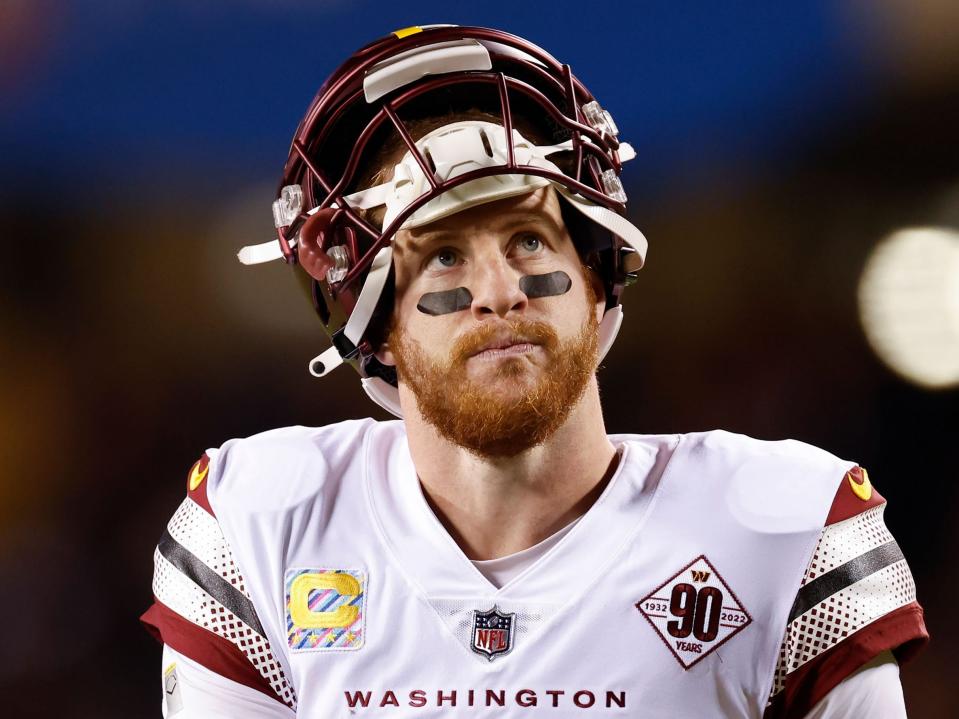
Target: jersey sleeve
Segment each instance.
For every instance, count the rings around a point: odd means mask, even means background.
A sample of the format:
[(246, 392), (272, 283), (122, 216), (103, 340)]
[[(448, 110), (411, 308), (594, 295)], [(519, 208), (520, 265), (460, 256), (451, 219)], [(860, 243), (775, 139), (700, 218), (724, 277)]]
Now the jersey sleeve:
[(206, 453), (191, 469), (188, 479), (187, 496), (169, 522), (154, 552), (153, 605), (140, 617), (143, 624), (158, 640), (199, 665), (227, 679), (258, 691), (293, 710), (296, 706), (296, 695), (272, 649), (245, 583), (207, 497), (208, 474), (214, 470)]
[(847, 719), (851, 717), (867, 717), (871, 719), (907, 719), (902, 687), (899, 676), (899, 668), (891, 652), (885, 651), (869, 663), (844, 679), (823, 698), (802, 719)]
[(838, 684), (883, 652), (891, 650), (900, 664), (910, 659), (929, 641), (912, 575), (900, 548), (885, 525), (883, 517), (887, 501), (871, 485), (867, 471), (855, 466), (843, 477), (788, 618), (788, 622), (773, 679), (773, 686), (764, 718), (803, 717)]
[(260, 692), (225, 678), (164, 645), (162, 656), (162, 716), (166, 719), (293, 719), (296, 715), (292, 709)]

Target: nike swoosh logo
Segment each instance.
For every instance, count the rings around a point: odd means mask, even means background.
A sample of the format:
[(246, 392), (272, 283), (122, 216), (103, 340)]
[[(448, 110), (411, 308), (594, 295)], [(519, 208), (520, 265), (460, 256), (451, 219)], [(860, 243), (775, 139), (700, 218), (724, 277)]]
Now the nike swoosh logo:
[(191, 471), (188, 484), (189, 491), (194, 491), (203, 481), (208, 474), (209, 466), (205, 467), (202, 471), (199, 471), (199, 467), (202, 460), (194, 465)]
[(854, 474), (855, 470), (847, 472), (847, 478), (854, 494), (863, 501), (868, 501), (872, 495), (872, 486), (865, 468), (858, 468), (861, 473), (861, 483), (857, 482)]

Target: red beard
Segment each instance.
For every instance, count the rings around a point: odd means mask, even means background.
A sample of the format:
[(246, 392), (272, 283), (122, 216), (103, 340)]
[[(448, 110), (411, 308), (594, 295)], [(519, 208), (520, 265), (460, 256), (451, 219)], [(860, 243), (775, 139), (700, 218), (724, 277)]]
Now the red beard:
[[(503, 329), (503, 323), (479, 328), (459, 338), (451, 350), (451, 360), (444, 364), (428, 359), (419, 344), (394, 327), (388, 340), (396, 361), (399, 379), (411, 389), (421, 414), (447, 440), (483, 458), (511, 457), (542, 443), (560, 428), (582, 396), (596, 368), (598, 356), (598, 323), (590, 303), (585, 326), (579, 335), (561, 344), (550, 324), (519, 319), (507, 322), (517, 336), (541, 347), (548, 361), (540, 370), (541, 378), (533, 384), (520, 381), (529, 370), (529, 359), (520, 356), (497, 361), (495, 376), (482, 383), (471, 381), (467, 374), (466, 361)], [(516, 390), (501, 387), (515, 379)]]

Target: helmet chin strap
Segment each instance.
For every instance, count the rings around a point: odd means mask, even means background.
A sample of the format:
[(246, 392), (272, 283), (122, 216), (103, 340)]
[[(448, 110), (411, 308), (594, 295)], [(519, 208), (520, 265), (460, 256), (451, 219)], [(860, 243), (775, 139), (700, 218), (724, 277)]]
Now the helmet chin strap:
[[(398, 389), (379, 377), (366, 377), (361, 379), (363, 388), (372, 401), (390, 413), (401, 419), (403, 418)], [(615, 340), (620, 328), (623, 317), (622, 305), (618, 305), (606, 311), (599, 326), (598, 349), (598, 361), (602, 362)]]

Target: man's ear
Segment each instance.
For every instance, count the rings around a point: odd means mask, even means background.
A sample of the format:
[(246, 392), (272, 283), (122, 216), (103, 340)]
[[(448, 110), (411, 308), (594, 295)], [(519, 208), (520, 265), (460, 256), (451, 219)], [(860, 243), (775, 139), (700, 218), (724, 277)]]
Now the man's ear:
[(308, 218), (300, 229), (297, 245), (297, 259), (306, 272), (315, 280), (322, 281), (326, 279), (327, 272), (334, 265), (333, 261), (322, 247), (324, 243), (324, 235), (328, 231), (340, 210), (325, 209), (317, 212)]

